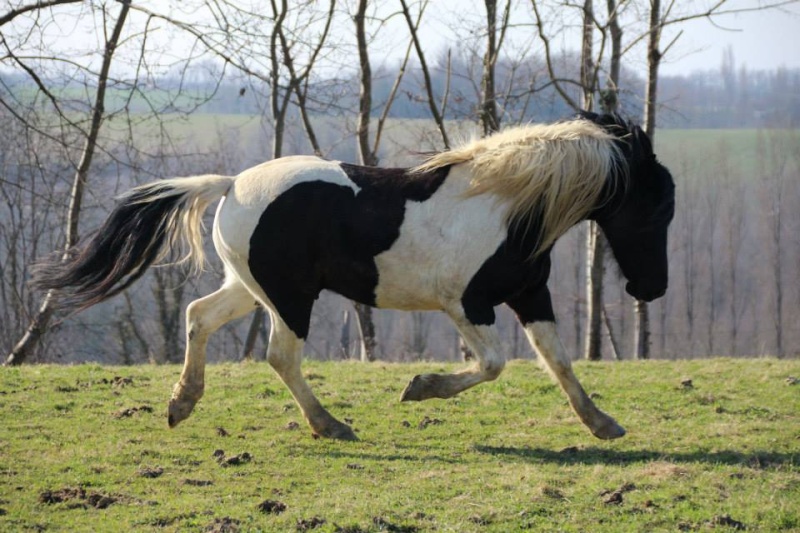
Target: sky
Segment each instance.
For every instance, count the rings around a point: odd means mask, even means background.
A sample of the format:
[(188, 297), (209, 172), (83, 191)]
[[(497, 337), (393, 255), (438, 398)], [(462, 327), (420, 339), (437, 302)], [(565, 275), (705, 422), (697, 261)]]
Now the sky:
[[(688, 21), (669, 27), (662, 38), (662, 45), (666, 45), (681, 30), (681, 36), (665, 56), (661, 66), (661, 74), (679, 74), (719, 68), (726, 48), (732, 47), (736, 68), (744, 65), (753, 70), (773, 70), (779, 67), (800, 68), (800, 0), (794, 0), (782, 8), (716, 16), (713, 22), (706, 18)], [(420, 35), (429, 60), (448, 47), (457, 47), (464, 44), (463, 28), (480, 26), (485, 16), (482, 0), (430, 0)], [(393, 12), (389, 23), (377, 33), (384, 43), (371, 52), (373, 64), (389, 59), (395, 64), (404, 53), (408, 31), (402, 18), (397, 15), (399, 1), (384, 0), (376, 3), (380, 19)], [(86, 45), (91, 53), (85, 57), (99, 59), (94, 52), (101, 46), (102, 34), (95, 30), (103, 24), (88, 17), (85, 23), (74, 23), (78, 18), (61, 16), (57, 25), (49, 25), (48, 31), (54, 32), (52, 47), (56, 49)], [(548, 2), (552, 10), (545, 15), (552, 39), (574, 50), (580, 38), (577, 32), (580, 25), (579, 10), (555, 6), (556, 2)], [(515, 35), (522, 35), (516, 44), (523, 50), (531, 48), (540, 53), (542, 45), (535, 37), (529, 0), (517, 0), (518, 15)], [(178, 38), (178, 42), (170, 40), (155, 49), (178, 50), (176, 57), (181, 57), (180, 32), (161, 31), (148, 37), (151, 41)], [(782, 0), (727, 0), (723, 7), (725, 11), (749, 9)], [(645, 74), (645, 53), (643, 47), (624, 57), (626, 66)], [(339, 40), (352, 42), (352, 21), (343, 13), (333, 31), (339, 33)], [(684, 11), (699, 12), (720, 0), (681, 0), (676, 4)], [(138, 0), (143, 4), (171, 12), (179, 5), (161, 0)], [(645, 21), (635, 22), (627, 29), (624, 38), (630, 39), (633, 32), (642, 33)], [(596, 0), (597, 13), (604, 13), (605, 2)], [(352, 8), (353, 2), (339, 1), (340, 7)], [(412, 11), (416, 12), (420, 3), (410, 0)], [(186, 37), (183, 48), (188, 49), (193, 41)], [(83, 6), (73, 8), (86, 14), (91, 12)], [(245, 4), (258, 0), (233, 0)], [(646, 19), (646, 12), (637, 16)], [(638, 1), (633, 6), (646, 4)], [(257, 57), (261, 52), (253, 51)], [(631, 22), (629, 13), (627, 24)]]
[[(732, 47), (736, 67), (746, 65), (749, 69), (772, 70), (779, 67), (800, 68), (800, 1), (795, 1), (776, 9), (725, 14), (715, 17), (713, 21), (705, 18), (682, 22), (665, 30), (662, 39), (662, 45), (669, 43), (679, 30), (683, 33), (665, 56), (661, 66), (661, 74), (686, 74), (699, 70), (718, 69), (722, 62), (723, 53), (728, 46)], [(453, 17), (464, 10), (464, 0), (432, 0), (430, 10), (437, 22), (429, 26), (426, 41), (433, 47), (446, 45), (442, 42), (453, 37), (447, 30), (447, 24), (453, 22)], [(752, 9), (768, 3), (773, 4), (782, 0), (727, 0), (721, 11), (736, 11)], [(578, 25), (573, 16), (557, 35), (550, 36), (556, 39), (560, 36), (569, 48), (575, 49), (580, 39), (575, 29)], [(677, 5), (682, 12), (698, 13), (717, 3), (718, 0), (680, 0)], [(629, 67), (644, 69), (645, 54), (643, 47), (625, 59)], [(474, 1), (474, 17), (483, 17), (482, 2)], [(530, 13), (530, 3), (524, 0), (518, 3), (518, 9)], [(605, 13), (605, 2), (595, 1), (595, 12)], [(631, 31), (641, 32), (630, 27), (622, 39), (630, 38)], [(640, 58), (640, 65), (632, 65), (633, 58)], [(662, 9), (669, 3), (662, 0)], [(533, 32), (533, 28), (526, 28), (525, 32)], [(561, 9), (575, 13), (575, 9)], [(547, 17), (558, 16), (551, 12)], [(520, 16), (529, 20), (528, 14)]]
[[(732, 46), (736, 66), (746, 65), (748, 69), (775, 69), (779, 67), (800, 68), (800, 3), (778, 10), (727, 15), (719, 18), (717, 27), (705, 19), (688, 22), (682, 25), (684, 32), (668, 55), (660, 72), (666, 74), (677, 74), (720, 67), (725, 47)], [(757, 0), (735, 2), (739, 6), (757, 5)]]

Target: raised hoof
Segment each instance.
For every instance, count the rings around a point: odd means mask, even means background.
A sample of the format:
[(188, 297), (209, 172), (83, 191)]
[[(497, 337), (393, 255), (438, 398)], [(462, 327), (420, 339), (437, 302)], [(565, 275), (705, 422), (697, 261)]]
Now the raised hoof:
[(401, 395), (400, 402), (413, 401), (420, 401), (432, 398), (443, 398), (440, 390), (442, 382), (442, 376), (437, 374), (425, 374), (415, 376), (407, 385)]
[(609, 417), (608, 421), (599, 428), (592, 431), (593, 435), (599, 439), (608, 440), (616, 439), (622, 437), (626, 434), (626, 430), (616, 422), (616, 421)]
[(169, 402), (168, 407), (168, 424), (170, 428), (174, 428), (182, 421), (189, 417), (192, 412), (195, 405), (202, 395), (202, 392), (195, 398), (191, 398), (183, 392), (178, 392), (179, 385), (176, 385), (176, 390)]
[(322, 437), (346, 441), (358, 441), (358, 438), (350, 426), (337, 421), (334, 423), (330, 424), (322, 430), (314, 430), (314, 437)]

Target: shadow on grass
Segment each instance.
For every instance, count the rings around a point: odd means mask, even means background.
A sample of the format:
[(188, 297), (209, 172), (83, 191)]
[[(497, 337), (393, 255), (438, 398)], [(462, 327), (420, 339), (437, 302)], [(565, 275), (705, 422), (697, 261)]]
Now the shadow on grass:
[(436, 463), (459, 464), (464, 461), (455, 457), (447, 457), (440, 454), (427, 453), (409, 454), (390, 454), (363, 452), (352, 452), (337, 450), (335, 451), (328, 451), (324, 454), (331, 458), (337, 458), (367, 460), (382, 462), (391, 462), (395, 461), (408, 462), (431, 463)]
[(771, 468), (783, 466), (800, 466), (800, 453), (781, 453), (764, 451), (744, 452), (729, 450), (681, 452), (663, 452), (651, 450), (611, 450), (591, 446), (583, 448), (570, 447), (563, 450), (556, 450), (540, 448), (476, 445), (472, 448), (477, 452), (497, 456), (514, 457), (528, 462), (539, 463), (556, 463), (570, 465), (577, 464), (592, 465), (596, 464), (613, 465), (625, 465), (658, 461), (664, 461), (676, 463), (699, 463), (746, 466), (753, 468)]

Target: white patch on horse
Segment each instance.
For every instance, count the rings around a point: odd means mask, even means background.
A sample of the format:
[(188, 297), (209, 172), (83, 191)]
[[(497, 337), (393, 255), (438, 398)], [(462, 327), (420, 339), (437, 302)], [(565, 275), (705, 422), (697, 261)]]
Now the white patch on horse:
[(263, 213), (269, 204), (286, 191), (298, 184), (317, 181), (349, 187), (356, 193), (361, 189), (348, 178), (337, 162), (327, 161), (315, 156), (291, 156), (270, 161), (244, 171), (237, 176), (231, 191), (227, 197), (222, 200), (215, 218), (215, 241), (223, 258), (234, 259), (245, 268), (234, 268), (237, 273), (250, 270), (247, 266), (251, 237)]
[(464, 165), (453, 166), (444, 184), (425, 202), (407, 201), (399, 237), (390, 249), (376, 256), (375, 260), (379, 275), (378, 284), (375, 290), (377, 307), (407, 310), (443, 310), (459, 302), (467, 285), (486, 260), (495, 252), (506, 236), (505, 213), (493, 195), (464, 197), (469, 185), (469, 173)]

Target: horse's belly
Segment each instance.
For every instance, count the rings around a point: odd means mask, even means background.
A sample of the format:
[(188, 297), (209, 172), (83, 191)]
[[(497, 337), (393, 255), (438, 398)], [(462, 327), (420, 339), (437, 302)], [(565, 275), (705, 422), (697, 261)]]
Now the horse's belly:
[[(445, 308), (447, 298), (443, 298), (444, 294), (436, 288), (438, 283), (418, 267), (424, 265), (414, 265), (410, 266), (406, 264), (389, 266), (385, 260), (382, 266), (379, 261), (379, 283), (376, 289), (376, 307), (383, 308), (405, 310), (441, 310)], [(434, 271), (429, 269), (428, 273)]]

